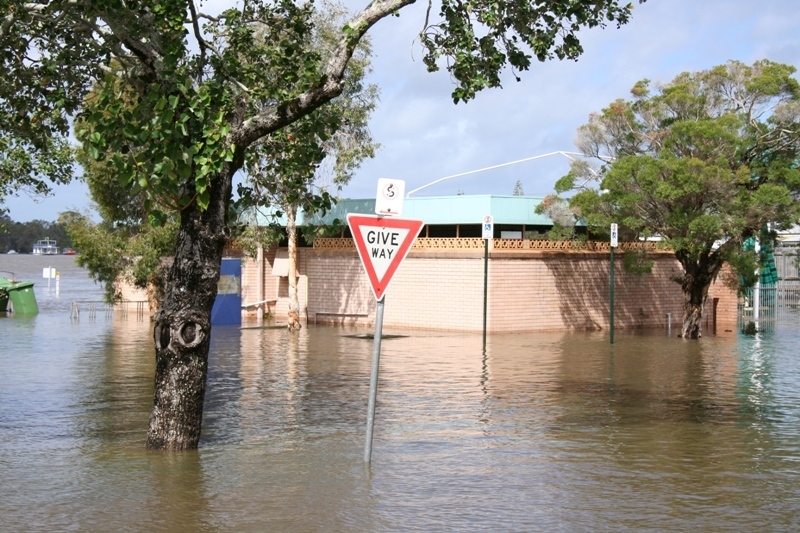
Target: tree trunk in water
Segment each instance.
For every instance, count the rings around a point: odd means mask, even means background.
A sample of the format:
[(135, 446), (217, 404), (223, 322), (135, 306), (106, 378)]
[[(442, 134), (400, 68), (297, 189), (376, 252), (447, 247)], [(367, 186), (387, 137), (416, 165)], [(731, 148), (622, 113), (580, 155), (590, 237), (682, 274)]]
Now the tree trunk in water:
[(681, 284), (684, 296), (683, 321), (681, 336), (687, 339), (697, 339), (701, 337), (701, 323), (703, 315), (704, 304), (709, 288), (722, 266), (722, 261), (718, 253), (693, 262), (678, 257), (684, 269), (684, 274)]
[(181, 212), (174, 262), (167, 275), (164, 303), (155, 320), (154, 335), (156, 358), (154, 404), (150, 419), (146, 448), (170, 450), (194, 449), (198, 446), (201, 430), (204, 397), (206, 385), (211, 327), (211, 311), (217, 292), (222, 253), (227, 235), (226, 214), (231, 195), (232, 176), (235, 169), (229, 166), (212, 183), (208, 210), (199, 211), (194, 203)]
[(299, 317), (299, 301), (297, 287), (297, 233), (296, 222), (297, 206), (286, 206), (287, 226), (286, 225), (288, 244), (288, 277), (289, 313), (295, 312)]
[(697, 339), (701, 337), (701, 322), (703, 314), (703, 306), (708, 287), (697, 287), (684, 282), (683, 286), (684, 296), (683, 323), (681, 336), (684, 338), (691, 339)]

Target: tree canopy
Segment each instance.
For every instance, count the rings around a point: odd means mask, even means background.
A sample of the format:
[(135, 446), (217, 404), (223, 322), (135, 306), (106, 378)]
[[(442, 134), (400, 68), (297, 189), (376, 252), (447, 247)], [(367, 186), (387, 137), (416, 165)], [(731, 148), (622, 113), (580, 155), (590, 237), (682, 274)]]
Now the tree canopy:
[(634, 85), (631, 100), (617, 100), (599, 113), (592, 114), (588, 123), (579, 129), (576, 144), (596, 165), (581, 162), (556, 184), (559, 192), (577, 190), (569, 205), (596, 231), (605, 232), (612, 222), (620, 223), (620, 233), (631, 238), (658, 236), (674, 252), (684, 271), (681, 281), (686, 299), (683, 336), (698, 337), (703, 302), (709, 286), (726, 262), (751, 269), (754, 264), (743, 246), (746, 239), (757, 235), (768, 225), (774, 229), (788, 228), (800, 221), (800, 85), (794, 77), (795, 67), (764, 60), (748, 65), (735, 61), (703, 71), (681, 74), (670, 82), (656, 87), (647, 79)]
[[(279, 131), (267, 136), (254, 145), (245, 162), (246, 182), (239, 187), (240, 204), (251, 213), (260, 212), (262, 222), (272, 216), (285, 215), (285, 232), (288, 243), (288, 289), (290, 313), (300, 313), (297, 283), (298, 210), (302, 209), (306, 219), (316, 212), (327, 211), (335, 200), (332, 194), (341, 190), (364, 159), (373, 156), (378, 146), (373, 140), (368, 126), (369, 119), (377, 104), (379, 91), (377, 85), (365, 83), (365, 77), (371, 70), (371, 49), (369, 40), (364, 36), (355, 50), (345, 77), (342, 94), (329, 103)], [(346, 22), (346, 11), (343, 6), (325, 1), (316, 17), (311, 41), (324, 60), (334, 51), (338, 29)], [(245, 245), (268, 244), (265, 240), (279, 240), (272, 228), (257, 227), (255, 221), (244, 228), (242, 241)], [(305, 228), (311, 235), (317, 228)]]

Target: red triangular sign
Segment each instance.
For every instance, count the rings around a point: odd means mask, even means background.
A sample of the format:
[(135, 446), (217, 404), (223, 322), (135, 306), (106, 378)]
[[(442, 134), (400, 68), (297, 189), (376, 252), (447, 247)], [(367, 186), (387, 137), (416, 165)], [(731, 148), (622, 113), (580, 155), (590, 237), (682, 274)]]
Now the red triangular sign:
[(347, 219), (358, 253), (367, 273), (376, 300), (382, 300), (387, 287), (400, 264), (409, 252), (423, 225), (423, 221), (417, 220), (366, 215), (348, 214)]

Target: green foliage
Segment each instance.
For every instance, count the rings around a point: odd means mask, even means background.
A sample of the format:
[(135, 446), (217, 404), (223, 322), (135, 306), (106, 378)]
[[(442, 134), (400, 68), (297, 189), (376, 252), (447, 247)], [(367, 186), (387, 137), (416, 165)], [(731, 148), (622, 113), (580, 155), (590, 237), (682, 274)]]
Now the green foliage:
[(742, 243), (768, 225), (778, 228), (789, 227), (800, 222), (800, 121), (800, 84), (793, 78), (795, 67), (762, 60), (748, 66), (735, 61), (704, 71), (682, 74), (666, 85), (651, 90), (648, 79), (634, 85), (632, 101), (617, 100), (600, 113), (591, 115), (590, 122), (580, 128), (577, 143), (586, 156), (601, 162), (597, 169), (583, 162), (557, 183), (558, 191), (578, 190), (569, 203), (593, 229), (605, 228), (612, 222), (620, 223), (620, 230), (635, 238), (659, 235), (684, 266), (683, 289), (697, 295), (696, 287), (707, 287), (728, 260), (747, 282), (754, 266)]
[(759, 277), (758, 272), (760, 265), (760, 261), (758, 255), (754, 250), (745, 250), (740, 253), (730, 255), (728, 261), (731, 266), (736, 284), (736, 288), (741, 295), (748, 289), (754, 286)]
[(501, 86), (500, 74), (508, 64), (515, 72), (529, 70), (533, 55), (541, 62), (551, 58), (575, 59), (584, 51), (576, 33), (582, 28), (602, 26), (614, 21), (618, 26), (627, 23), (633, 8), (632, 4), (610, 0), (593, 0), (589, 2), (545, 1), (499, 2), (443, 0), (440, 9), (441, 23), (427, 23), (420, 37), (425, 51), (423, 60), (429, 71), (440, 70), (440, 59), (444, 59), (447, 70), (458, 84), (452, 95), (455, 103), (472, 99), (480, 89)]
[(285, 233), (283, 228), (278, 224), (274, 222), (267, 225), (245, 224), (238, 228), (236, 239), (238, 243), (249, 257), (256, 257), (259, 245), (265, 248), (274, 243), (278, 243), (285, 238)]
[(341, 220), (337, 218), (331, 224), (323, 225), (306, 224), (300, 228), (305, 242), (309, 244), (313, 244), (314, 239), (320, 237), (324, 238), (328, 237), (333, 238), (341, 236), (346, 224)]
[(552, 221), (553, 225), (551, 229), (547, 234), (548, 240), (568, 240), (576, 237), (575, 226), (577, 219), (577, 213), (572, 209), (567, 201), (554, 195), (548, 195), (535, 208), (535, 213), (545, 215)]
[[(784, 226), (794, 224), (800, 215), (797, 199), (800, 189), (796, 164), (800, 150), (800, 91), (790, 66), (760, 61), (749, 67), (736, 62), (697, 73), (685, 73), (655, 92), (650, 92), (647, 79), (637, 83), (634, 89), (637, 98), (629, 102), (618, 100), (580, 129), (580, 145), (586, 155), (596, 157), (603, 153), (616, 159), (597, 170), (598, 189), (585, 188), (574, 196), (570, 203), (594, 224), (622, 223), (637, 235), (661, 234), (672, 248), (695, 260), (710, 252), (714, 243), (741, 242), (768, 223)], [(560, 182), (563, 188), (589, 176), (583, 169)]]
[[(332, 188), (340, 190), (350, 179), (363, 160), (373, 156), (379, 145), (372, 140), (368, 125), (369, 119), (378, 102), (378, 87), (364, 83), (365, 76), (370, 73), (371, 50), (367, 39), (362, 39), (354, 52), (341, 95), (322, 108), (316, 110), (289, 126), (264, 138), (245, 160), (249, 176), (248, 182), (239, 187), (240, 206), (244, 208), (261, 205), (274, 205), (280, 208), (280, 213), (297, 213), (301, 208), (307, 220), (315, 213), (326, 213), (336, 201), (328, 190)], [(322, 58), (330, 57), (336, 45), (336, 30), (344, 23), (346, 11), (342, 6), (332, 3), (323, 3), (324, 13), (315, 18), (311, 44)], [(251, 251), (253, 239), (265, 246), (264, 239), (276, 239), (275, 232), (249, 229), (243, 235)], [(309, 243), (318, 234), (318, 230), (311, 226), (302, 230)], [(352, 36), (353, 31), (345, 25), (345, 32)], [(289, 234), (294, 235), (294, 227), (290, 227)]]
[(623, 266), (625, 271), (636, 275), (651, 274), (654, 263), (643, 248), (638, 250), (628, 250), (624, 252)]
[(164, 209), (182, 210), (195, 201), (202, 211), (208, 207), (211, 182), (221, 172), (223, 165), (233, 160), (233, 146), (225, 140), (231, 128), (224, 111), (226, 98), (218, 85), (212, 81), (198, 86), (176, 83), (170, 95), (154, 89), (142, 96), (123, 91), (117, 76), (109, 75), (101, 82), (88, 100), (82, 119), (76, 128), (76, 136), (83, 144), (84, 151), (93, 160), (107, 167), (105, 172), (117, 174), (121, 184), (135, 194), (143, 194), (144, 210), (155, 215), (161, 221)]
[(135, 286), (144, 289), (150, 284), (158, 290), (163, 289), (166, 269), (163, 259), (174, 250), (176, 226), (175, 222), (152, 228), (145, 225), (134, 229), (117, 227), (107, 221), (95, 225), (87, 216), (73, 213), (65, 222), (69, 234), (80, 253), (77, 257), (78, 264), (89, 271), (93, 278), (104, 285), (106, 301), (111, 302), (119, 298), (117, 282), (123, 280), (131, 283)]
[(517, 180), (513, 192), (513, 196), (524, 196), (524, 191), (523, 186), (520, 180)]

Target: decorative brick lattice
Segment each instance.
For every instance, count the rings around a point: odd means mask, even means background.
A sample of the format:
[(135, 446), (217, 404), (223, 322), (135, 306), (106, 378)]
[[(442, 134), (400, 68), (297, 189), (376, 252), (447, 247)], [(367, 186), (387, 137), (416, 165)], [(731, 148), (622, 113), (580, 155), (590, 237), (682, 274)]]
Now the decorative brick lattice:
[(441, 250), (454, 249), (458, 250), (467, 249), (484, 249), (484, 240), (480, 238), (418, 238), (413, 245), (413, 249), (424, 249)]
[(315, 238), (313, 244), (313, 248), (318, 249), (343, 250), (355, 250), (355, 244), (352, 238)]
[[(609, 242), (591, 241), (551, 241), (542, 239), (534, 240), (510, 239), (493, 239), (489, 248), (496, 250), (519, 250), (572, 252), (608, 252), (610, 248)], [(484, 240), (480, 238), (418, 238), (413, 245), (413, 250), (476, 250), (484, 248)], [(335, 250), (354, 250), (355, 246), (352, 238), (316, 238), (314, 242), (314, 249)], [(659, 247), (656, 242), (620, 242), (617, 251), (644, 250), (654, 253), (669, 251)]]

